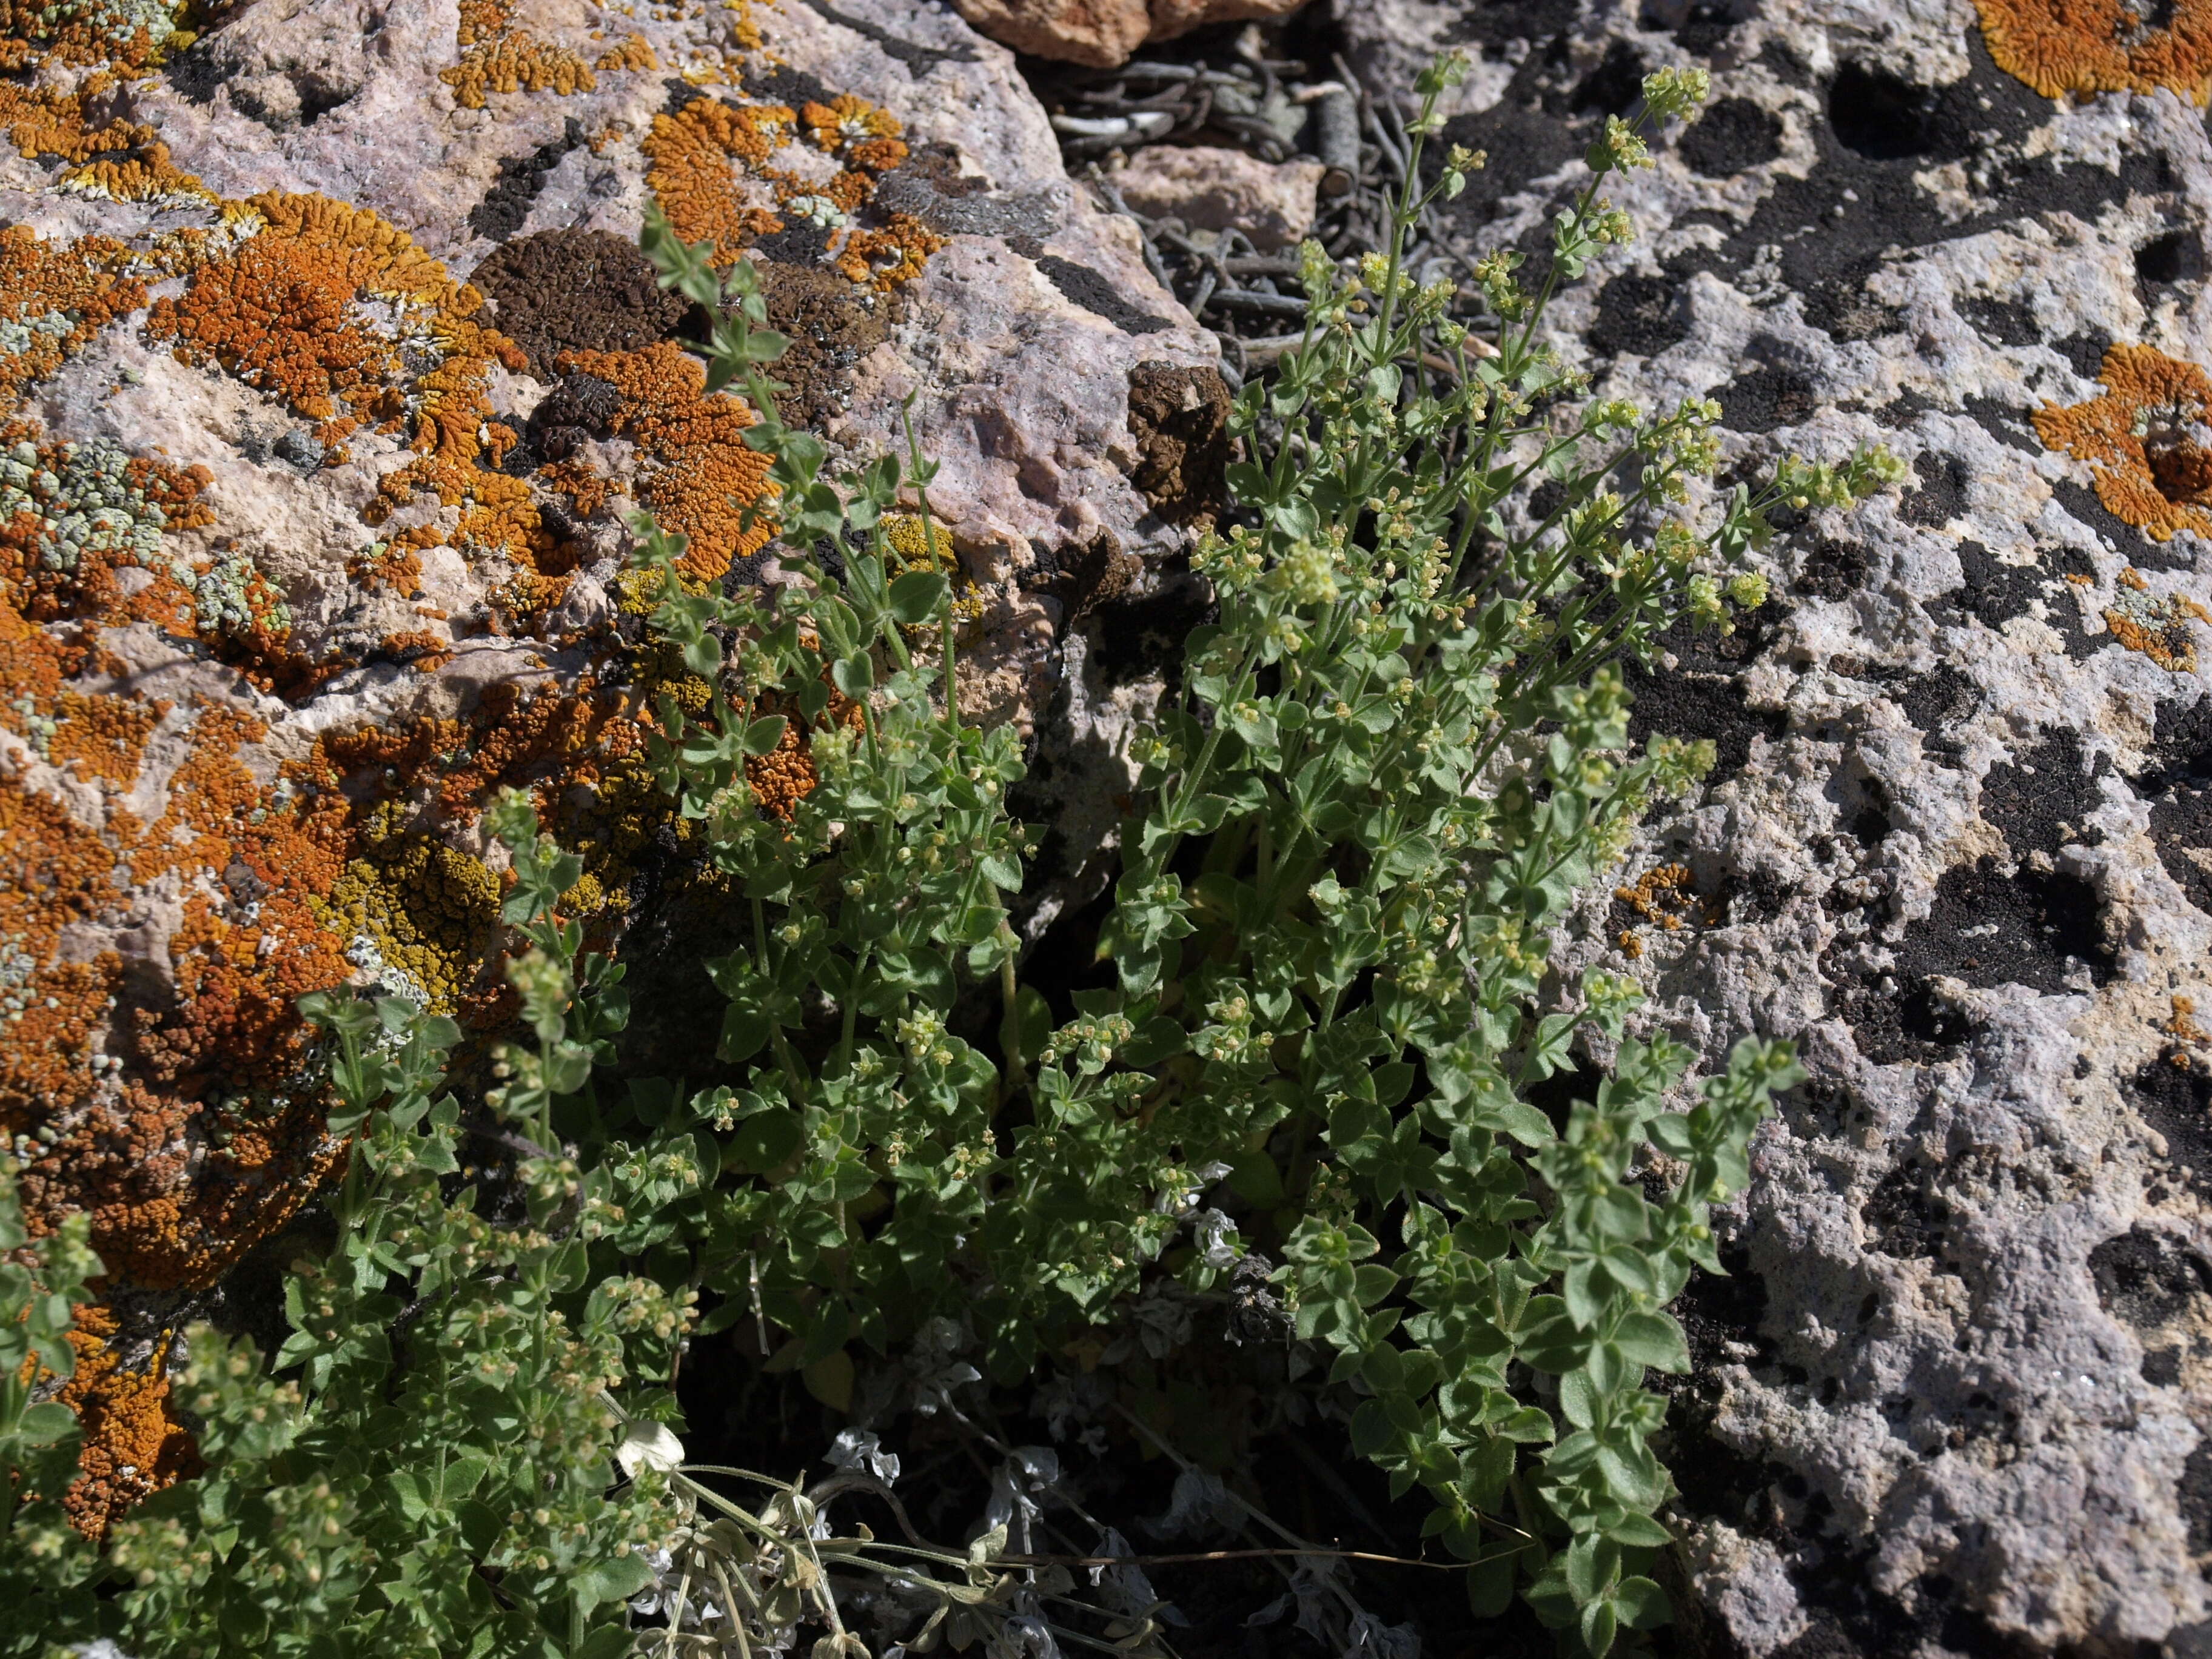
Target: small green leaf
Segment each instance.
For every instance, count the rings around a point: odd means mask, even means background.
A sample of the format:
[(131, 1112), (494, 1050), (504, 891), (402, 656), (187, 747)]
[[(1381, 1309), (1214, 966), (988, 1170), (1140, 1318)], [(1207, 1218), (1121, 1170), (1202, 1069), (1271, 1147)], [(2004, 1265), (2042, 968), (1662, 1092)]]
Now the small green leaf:
[(890, 585), (888, 610), (896, 621), (911, 627), (936, 619), (947, 602), (951, 587), (944, 574), (930, 571), (913, 571), (899, 577)]
[(599, 1605), (626, 1601), (644, 1589), (653, 1579), (652, 1570), (639, 1555), (634, 1553), (593, 1562), (569, 1572), (566, 1580), (577, 1603), (586, 1613)]

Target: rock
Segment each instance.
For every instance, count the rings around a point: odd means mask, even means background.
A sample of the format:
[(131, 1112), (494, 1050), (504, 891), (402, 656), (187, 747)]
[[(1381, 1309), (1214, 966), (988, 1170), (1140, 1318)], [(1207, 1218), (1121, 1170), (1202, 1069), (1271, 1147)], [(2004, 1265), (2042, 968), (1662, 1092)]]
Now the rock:
[(1255, 19), (1283, 17), (1297, 11), (1305, 0), (954, 0), (961, 15), (979, 32), (1017, 51), (1044, 58), (1103, 68), (1118, 67), (1147, 43), (1172, 40), (1204, 26)]
[(1149, 218), (1177, 217), (1193, 229), (1242, 231), (1264, 253), (1296, 246), (1312, 228), (1323, 165), (1309, 160), (1269, 164), (1239, 151), (1214, 147), (1157, 144), (1142, 149), (1110, 178), (1130, 209)]
[(1747, 1030), (1794, 1038), (1811, 1071), (1755, 1142), (1753, 1183), (1732, 1215), (1729, 1278), (1693, 1282), (1683, 1304), (1697, 1369), (1674, 1388), (1672, 1464), (1704, 1651), (1768, 1656), (2200, 1651), (2212, 1539), (2212, 827), (2204, 813), (2211, 574), (2202, 454), (2212, 319), (2200, 245), (2212, 181), (2193, 37), (2147, 25), (2118, 70), (2109, 39), (2042, 89), (2114, 89), (2056, 104), (2008, 72), (1965, 9), (1890, 9), (1855, 17), (1793, 2), (1602, 11), (1346, 0), (1347, 56), (1383, 83), (1402, 84), (1434, 46), (1464, 44), (1475, 62), (1440, 137), (1489, 151), (1449, 222), (1485, 244), (1540, 247), (1591, 132), (1662, 64), (1710, 66), (1716, 104), (1611, 194), (1637, 216), (1638, 240), (1565, 294), (1552, 320), (1606, 396), (1720, 400), (1729, 471), (1881, 440), (1913, 465), (1915, 486), (1856, 513), (1797, 517), (1759, 560), (1773, 596), (1727, 638), (1676, 636), (1638, 684), (1634, 731), (1714, 738), (1721, 760), (1701, 795), (1647, 824), (1615, 884), (1593, 896), (1557, 965), (1636, 971), (1651, 988), (1650, 1019), (1715, 1055)]
[(678, 825), (644, 769), (641, 723), (659, 690), (689, 691), (647, 650), (621, 566), (636, 506), (689, 535), (688, 573), (736, 583), (775, 573), (767, 526), (740, 520), (763, 487), (742, 402), (708, 395), (681, 337), (700, 320), (655, 284), (635, 244), (649, 193), (687, 237), (758, 263), (772, 321), (792, 335), (785, 416), (815, 425), (846, 463), (896, 444), (905, 399), (942, 471), (930, 501), (960, 558), (975, 636), (962, 649), (963, 705), (1031, 726), (1060, 695), (1061, 631), (1073, 609), (1138, 603), (1182, 536), (1132, 479), (1158, 451), (1158, 420), (1130, 414), (1133, 374), (1211, 374), (1217, 349), (1147, 273), (1133, 230), (1069, 185), (1047, 120), (1006, 52), (951, 16), (875, 0), (638, 17), (562, 0), (422, 1), (249, 0), (154, 70), (155, 35), (14, 45), (38, 79), (0, 87), (15, 143), (0, 167), (0, 814), (13, 874), (0, 884), (0, 1112), (36, 1225), (88, 1209), (110, 1278), (106, 1359), (81, 1370), (89, 1417), (141, 1438), (89, 1446), (76, 1513), (95, 1529), (182, 1461), (152, 1338), (258, 1243), (281, 1232), (341, 1150), (325, 1132), (317, 1053), (293, 1007), (301, 993), (352, 981), (455, 1013), (478, 1035), (505, 1018), (492, 945), (501, 872), (478, 815), (500, 787), (533, 788), (550, 828), (586, 859), (574, 907), (611, 945), (680, 891)]

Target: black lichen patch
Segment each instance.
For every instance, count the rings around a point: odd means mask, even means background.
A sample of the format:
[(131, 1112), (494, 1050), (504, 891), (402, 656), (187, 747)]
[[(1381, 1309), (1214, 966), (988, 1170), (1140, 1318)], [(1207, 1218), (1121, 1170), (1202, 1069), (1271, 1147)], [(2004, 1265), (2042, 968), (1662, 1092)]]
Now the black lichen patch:
[(2168, 1160), (2176, 1166), (2188, 1166), (2192, 1171), (2191, 1184), (2201, 1191), (2212, 1190), (2212, 1067), (2177, 1044), (2145, 1064), (2129, 1080), (2131, 1100), (2149, 1127), (2166, 1140)]
[(784, 105), (799, 111), (808, 102), (829, 106), (836, 94), (814, 74), (780, 63), (754, 63), (749, 59), (743, 72), (744, 88), (749, 98), (756, 101)]
[(1908, 929), (1899, 951), (1898, 981), (1916, 989), (1932, 975), (1947, 974), (1979, 988), (2015, 983), (2045, 993), (2064, 993), (2069, 977), (2085, 968), (2093, 984), (2108, 983), (2117, 967), (2103, 937), (2095, 892), (2087, 882), (2066, 872), (2021, 869), (2008, 876), (1990, 860), (1948, 871), (1939, 880), (1930, 915)]
[(1139, 309), (1121, 295), (1107, 278), (1095, 270), (1056, 255), (1042, 254), (1035, 260), (1040, 270), (1064, 298), (1080, 307), (1108, 319), (1127, 334), (1145, 335), (1164, 331), (1172, 326), (1168, 320)]
[(1882, 983), (1880, 975), (1848, 973), (1839, 976), (1835, 1013), (1849, 1026), (1857, 1049), (1869, 1061), (1881, 1065), (1939, 1060), (1970, 1038), (1978, 1026), (1961, 1010), (1936, 996), (1929, 986), (1919, 982), (1898, 991)]
[[(564, 459), (582, 444), (607, 432), (620, 405), (620, 392), (611, 383), (588, 374), (573, 374), (562, 377), (534, 410), (520, 439), (506, 457), (505, 471), (514, 476), (526, 477), (545, 463)], [(550, 514), (560, 510), (549, 502), (540, 510)]]
[(1185, 368), (1149, 360), (1133, 368), (1128, 375), (1128, 425), (1138, 447), (1139, 462), (1131, 480), (1156, 512), (1171, 523), (1189, 524), (1202, 515), (1219, 514), (1227, 506), (1224, 477), (1233, 444), (1227, 429), (1231, 401), (1227, 384), (1212, 367)]
[(549, 175), (568, 155), (586, 143), (580, 122), (569, 117), (562, 135), (520, 156), (506, 158), (500, 161), (496, 178), (480, 203), (469, 213), (468, 222), (477, 234), (495, 242), (505, 243), (520, 228)]
[(1907, 522), (1924, 527), (1937, 528), (1964, 514), (1966, 510), (1966, 488), (1971, 475), (1963, 459), (1923, 452), (1913, 462), (1920, 488), (1906, 494), (1899, 511)]
[(1822, 398), (1810, 378), (1787, 366), (1765, 366), (1739, 375), (1714, 393), (1723, 410), (1723, 424), (1730, 430), (1747, 434), (1763, 434), (1802, 424), (1820, 409)]
[(2179, 538), (2165, 544), (2154, 543), (2139, 529), (2109, 512), (2091, 487), (2072, 479), (2060, 478), (2051, 481), (2052, 495), (2067, 514), (2097, 534), (2111, 548), (2139, 568), (2156, 571), (2191, 568), (2193, 563), (2186, 539)]
[(1923, 734), (1923, 749), (1936, 752), (1956, 752), (1959, 746), (1951, 734), (1957, 724), (1972, 715), (1980, 696), (1970, 679), (1950, 663), (1942, 663), (1928, 674), (1915, 677), (1895, 698), (1910, 723)]
[(1727, 178), (1775, 160), (1780, 155), (1782, 126), (1778, 117), (1747, 98), (1730, 98), (1711, 106), (1698, 121), (1683, 131), (1675, 149), (1691, 169), (1707, 177)]
[(2088, 816), (2102, 804), (2102, 795), (2085, 763), (2077, 732), (2062, 726), (2021, 756), (2017, 763), (1993, 765), (1982, 781), (1978, 811), (1982, 819), (2001, 831), (2015, 860), (2038, 851), (2054, 857), (2068, 842), (2081, 841), (2094, 833), (2084, 828)]
[(509, 241), (482, 262), (470, 280), (496, 305), (495, 325), (527, 355), (532, 373), (549, 380), (559, 372), (556, 359), (566, 350), (638, 350), (674, 334), (689, 306), (682, 296), (659, 289), (654, 270), (633, 241), (605, 232), (554, 228)]
[(1864, 544), (1844, 539), (1825, 538), (1819, 542), (1790, 585), (1801, 595), (1832, 600), (1842, 600), (1862, 587), (1872, 568), (1873, 556)]
[(1914, 84), (1879, 66), (1854, 61), (1841, 65), (1828, 90), (1827, 115), (1837, 141), (1856, 155), (1875, 161), (1961, 160), (1978, 149), (1977, 129), (1983, 125), (1970, 77), (1939, 88)]
[(1739, 617), (1735, 632), (1725, 635), (1693, 630), (1686, 621), (1675, 623), (1656, 641), (1664, 655), (1648, 666), (1631, 659), (1623, 664), (1624, 677), (1633, 698), (1629, 721), (1631, 741), (1640, 745), (1655, 735), (1715, 742), (1716, 765), (1705, 781), (1718, 785), (1743, 769), (1755, 736), (1778, 742), (1789, 730), (1788, 716), (1779, 711), (1754, 708), (1745, 702), (1739, 675), (1763, 647), (1772, 626), (1786, 613), (1778, 601), (1771, 600), (1759, 610)]
[(772, 378), (787, 388), (775, 396), (780, 414), (787, 422), (820, 428), (848, 406), (854, 364), (887, 337), (901, 307), (897, 295), (882, 295), (858, 288), (838, 274), (813, 266), (763, 262), (759, 268), (769, 325), (791, 341), (787, 352), (771, 367)]
[(1997, 441), (2033, 456), (2044, 453), (2025, 410), (1997, 400), (1969, 394), (1961, 401), (1967, 414)]
[(2176, 700), (2160, 705), (2156, 720), (2149, 764), (2135, 781), (2136, 792), (2150, 805), (2150, 834), (2163, 866), (2194, 906), (2212, 915), (2212, 696), (2189, 704)]
[[(2188, 1546), (2192, 1553), (2212, 1552), (2212, 1437), (2203, 1437), (2185, 1462), (2183, 1475), (2177, 1486), (2178, 1506), (2187, 1529)], [(2184, 1647), (2179, 1639), (2171, 1640), (2167, 1651), (2175, 1659), (2192, 1659), (2193, 1656), (2212, 1652), (2212, 1640), (2201, 1647)], [(2212, 1629), (2202, 1625), (2189, 1632), (2174, 1632), (2175, 1639)]]
[(2100, 331), (2092, 331), (2064, 337), (2051, 343), (2052, 348), (2084, 380), (2095, 380), (2100, 374), (2104, 358), (2112, 343), (2111, 337)]
[(2041, 336), (2031, 309), (2023, 303), (1984, 296), (1965, 296), (1954, 301), (1958, 313), (1984, 338), (2007, 348), (2021, 349), (2039, 344)]
[(1486, 153), (1486, 166), (1468, 176), (1464, 193), (1441, 210), (1464, 227), (1478, 228), (1495, 217), (1502, 202), (1540, 179), (1559, 173), (1583, 153), (1614, 91), (1613, 68), (1627, 61), (1613, 55), (1588, 78), (1575, 76), (1565, 41), (1576, 9), (1571, 0), (1510, 0), (1510, 3), (1468, 8), (1460, 13), (1461, 45), (1482, 46), (1494, 57), (1516, 40), (1529, 46), (1498, 101), (1486, 110), (1455, 118), (1446, 124), (1437, 155), (1454, 143)]
[(202, 106), (212, 101), (216, 93), (231, 76), (230, 66), (217, 59), (207, 37), (204, 35), (183, 51), (167, 58), (161, 64), (161, 74), (173, 89), (188, 102)]
[(1595, 308), (1596, 317), (1584, 336), (1593, 347), (1609, 354), (1628, 353), (1644, 356), (1654, 356), (1687, 337), (1690, 324), (1680, 302), (1680, 284), (1663, 277), (1630, 274), (1615, 276), (1599, 291)]
[(912, 149), (907, 163), (879, 181), (874, 202), (881, 210), (909, 213), (944, 235), (988, 235), (1025, 245), (1016, 249), (1034, 258), (1041, 250), (1042, 241), (1060, 229), (1064, 215), (1050, 194), (1042, 191), (1012, 197), (990, 194), (981, 179), (961, 173), (958, 152), (949, 145), (932, 142)]
[(826, 227), (794, 214), (786, 217), (781, 228), (757, 237), (750, 246), (752, 254), (762, 259), (791, 266), (810, 266), (827, 260), (830, 249), (830, 232)]
[(2089, 1255), (2087, 1264), (2097, 1291), (2100, 1306), (2109, 1315), (2136, 1329), (2154, 1329), (2170, 1324), (2185, 1311), (2193, 1297), (2212, 1291), (2212, 1267), (2174, 1234), (2138, 1224), (2128, 1232), (2099, 1244)]
[(2068, 585), (2038, 564), (2019, 565), (2000, 559), (1981, 543), (1964, 538), (1957, 545), (1963, 579), (1961, 588), (1929, 604), (1929, 613), (1936, 621), (1957, 625), (1970, 615), (1993, 631), (2002, 632), (2006, 623), (2019, 616), (2038, 616), (2059, 634), (2069, 655), (2078, 659), (2089, 655), (2094, 647), (2081, 624), (2079, 606)]
[(1639, 100), (1646, 66), (1642, 54), (1627, 41), (1616, 40), (1610, 44), (1601, 63), (1576, 85), (1568, 100), (1569, 112), (1577, 115), (1626, 116)]
[(1917, 1159), (1907, 1159), (1877, 1182), (1860, 1206), (1860, 1215), (1868, 1236), (1868, 1247), (1896, 1260), (1933, 1260), (1941, 1254), (1945, 1230), (1945, 1208), (1930, 1190), (1928, 1168)]
[(2039, 568), (2014, 564), (1996, 558), (1982, 543), (1964, 539), (1957, 545), (1965, 580), (1955, 605), (1947, 607), (1970, 613), (1994, 630), (2001, 630), (2007, 621), (2029, 613), (2045, 585)]
[(1030, 543), (1034, 563), (1023, 575), (1022, 585), (1029, 591), (1048, 594), (1060, 601), (1066, 622), (1079, 622), (1121, 601), (1142, 567), (1140, 561), (1126, 553), (1111, 532), (1101, 529), (1085, 541), (1069, 544), (1056, 550), (1036, 540)]
[[(1673, 33), (1676, 43), (1686, 51), (1702, 57), (1711, 57), (1723, 46), (1745, 15), (1733, 3), (1698, 0), (1688, 8)], [(1648, 21), (1646, 27), (1656, 26)]]
[[(2051, 106), (1993, 64), (1976, 30), (1965, 41), (1971, 64), (1968, 75), (1947, 87), (1917, 87), (1865, 64), (1847, 64), (1826, 87), (1826, 119), (1814, 126), (1816, 165), (1803, 179), (1778, 175), (1749, 220), (1710, 256), (1718, 275), (1743, 270), (1769, 247), (1780, 247), (1782, 282), (1802, 297), (1807, 319), (1839, 340), (1871, 338), (1895, 329), (1898, 319), (1866, 295), (1864, 282), (1887, 258), (2052, 210), (2094, 222), (2106, 204), (2172, 188), (2169, 167), (2155, 155), (2130, 155), (2115, 171), (2027, 156), (2022, 141), (2051, 118)], [(1986, 210), (1951, 221), (1914, 177), (1935, 159), (1970, 158), (1990, 173)]]

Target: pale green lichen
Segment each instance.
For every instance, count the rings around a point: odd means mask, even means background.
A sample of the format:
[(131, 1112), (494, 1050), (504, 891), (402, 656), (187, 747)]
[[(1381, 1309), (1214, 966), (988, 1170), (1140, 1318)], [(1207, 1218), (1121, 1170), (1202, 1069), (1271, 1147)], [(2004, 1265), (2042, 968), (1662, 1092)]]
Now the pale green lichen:
[(43, 568), (56, 572), (74, 572), (87, 551), (120, 556), (120, 561), (171, 574), (191, 586), (189, 567), (179, 572), (162, 548), (167, 514), (129, 475), (129, 457), (119, 448), (99, 444), (64, 444), (56, 457), (42, 457), (36, 445), (21, 441), (0, 459), (0, 522), (27, 515), (38, 523), (31, 538)]
[(193, 589), (196, 622), (202, 632), (245, 635), (258, 628), (279, 636), (289, 632), (293, 620), (288, 605), (277, 597), (252, 560), (241, 553), (231, 552), (186, 584)]
[(49, 341), (65, 339), (77, 325), (64, 312), (49, 311), (27, 319), (0, 319), (0, 354), (20, 356), (32, 350), (42, 339)]

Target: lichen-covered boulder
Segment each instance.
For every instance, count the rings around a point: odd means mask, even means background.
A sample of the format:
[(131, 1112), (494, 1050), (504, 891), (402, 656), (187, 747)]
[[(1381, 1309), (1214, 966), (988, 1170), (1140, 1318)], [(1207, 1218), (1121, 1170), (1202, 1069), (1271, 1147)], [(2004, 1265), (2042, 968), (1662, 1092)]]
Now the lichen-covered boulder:
[[(708, 689), (641, 642), (640, 605), (621, 570), (634, 508), (690, 538), (682, 568), (699, 584), (776, 579), (763, 459), (741, 442), (754, 411), (703, 386), (687, 303), (659, 291), (635, 242), (650, 196), (686, 238), (759, 265), (774, 324), (791, 335), (782, 410), (861, 460), (896, 442), (905, 400), (942, 472), (930, 499), (950, 545), (893, 544), (963, 568), (963, 702), (986, 717), (1032, 723), (1054, 693), (1070, 569), (1105, 560), (1126, 585), (1182, 536), (1135, 483), (1153, 427), (1131, 429), (1130, 375), (1209, 372), (1214, 347), (1146, 273), (1135, 237), (1069, 185), (1045, 120), (1005, 52), (947, 15), (868, 1), (659, 9), (649, 18), (576, 0), (250, 1), (189, 35), (160, 3), (10, 9), (0, 107), (0, 1113), (36, 1224), (88, 1211), (109, 1279), (71, 1394), (90, 1432), (75, 1510), (88, 1529), (187, 1465), (190, 1447), (163, 1404), (167, 1335), (248, 1252), (283, 1229), (343, 1150), (325, 1131), (319, 1057), (294, 1008), (301, 994), (350, 981), (493, 1029), (507, 1009), (493, 944), (504, 873), (477, 817), (498, 788), (524, 787), (586, 871), (564, 902), (604, 940), (620, 941), (641, 894), (683, 868), (683, 836), (644, 764), (656, 697), (695, 708)], [(754, 766), (763, 811), (811, 785), (802, 735)]]
[[(1812, 1073), (1755, 1143), (1755, 1180), (1730, 1225), (1732, 1278), (1694, 1284), (1684, 1307), (1698, 1369), (1676, 1389), (1670, 1462), (1683, 1488), (1678, 1601), (1704, 1651), (1768, 1656), (2203, 1652), (2212, 1522), (2212, 629), (2204, 227), (2212, 203), (2202, 12), (2045, 5), (1841, 8), (1813, 3), (1482, 6), (1351, 0), (1352, 56), (1387, 82), (1446, 43), (1476, 58), (1442, 137), (1489, 151), (1453, 212), (1462, 233), (1537, 246), (1597, 123), (1632, 106), (1643, 72), (1668, 64), (1709, 66), (1717, 101), (1616, 191), (1641, 234), (1553, 314), (1595, 372), (1595, 395), (1718, 399), (1731, 468), (1881, 441), (1912, 465), (1916, 486), (1845, 517), (1801, 514), (1757, 560), (1771, 596), (1726, 635), (1678, 634), (1636, 684), (1635, 730), (1713, 739), (1719, 761), (1701, 797), (1654, 824), (1559, 959), (1637, 972), (1655, 992), (1652, 1018), (1713, 1054), (1751, 1030), (1796, 1039)], [(2022, 55), (2027, 27), (2063, 50)]]

